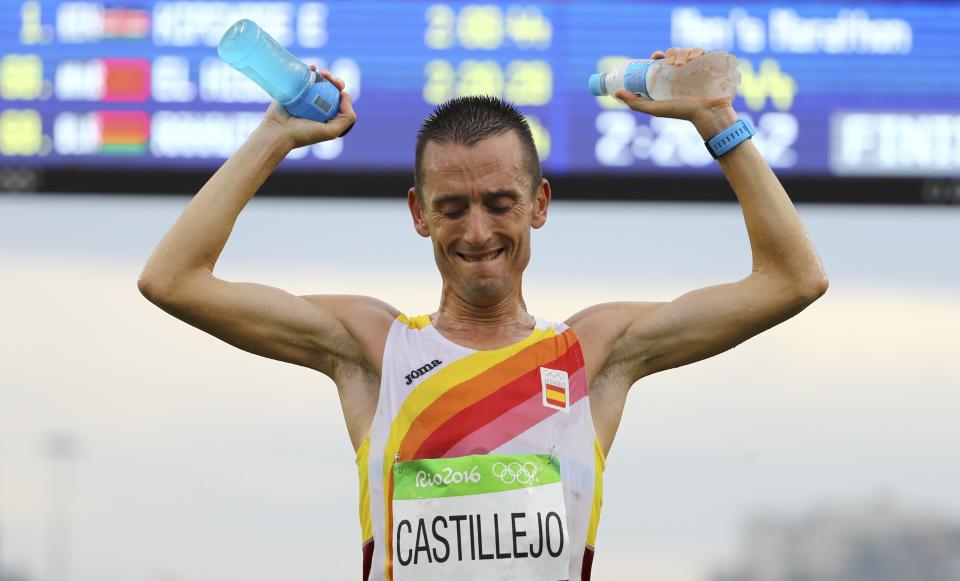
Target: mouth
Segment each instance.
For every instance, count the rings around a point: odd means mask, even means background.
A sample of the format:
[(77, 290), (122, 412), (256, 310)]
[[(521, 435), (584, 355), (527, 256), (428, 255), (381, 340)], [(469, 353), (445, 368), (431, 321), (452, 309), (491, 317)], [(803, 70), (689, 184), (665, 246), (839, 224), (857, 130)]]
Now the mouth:
[(496, 260), (505, 250), (501, 248), (490, 252), (482, 254), (472, 254), (456, 253), (458, 257), (467, 262), (484, 262)]

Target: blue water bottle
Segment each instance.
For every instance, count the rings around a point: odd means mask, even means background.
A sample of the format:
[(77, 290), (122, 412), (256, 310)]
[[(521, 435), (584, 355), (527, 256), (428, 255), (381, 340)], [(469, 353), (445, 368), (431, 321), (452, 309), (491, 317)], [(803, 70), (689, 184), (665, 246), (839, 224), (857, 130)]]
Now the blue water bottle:
[(218, 53), (221, 59), (259, 85), (291, 115), (326, 123), (339, 113), (339, 91), (336, 86), (312, 71), (278, 43), (253, 21), (244, 18), (231, 26), (219, 42)]

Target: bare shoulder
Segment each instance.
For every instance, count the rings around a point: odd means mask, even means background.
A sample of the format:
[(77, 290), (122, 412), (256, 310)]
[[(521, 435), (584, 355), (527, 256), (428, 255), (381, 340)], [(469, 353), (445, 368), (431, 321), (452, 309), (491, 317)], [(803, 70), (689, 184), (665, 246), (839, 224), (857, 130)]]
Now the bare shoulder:
[(361, 360), (369, 365), (379, 377), (382, 366), (383, 352), (390, 326), (399, 314), (398, 310), (384, 301), (372, 297), (359, 295), (330, 295), (314, 294), (301, 297), (318, 308), (330, 313), (340, 323), (343, 331), (337, 339), (339, 353), (347, 360)]
[(589, 379), (598, 378), (603, 373), (609, 377), (612, 366), (616, 364), (614, 353), (618, 341), (635, 321), (655, 312), (664, 303), (658, 302), (610, 302), (590, 306), (571, 316), (566, 322), (572, 328), (579, 338), (584, 356)]

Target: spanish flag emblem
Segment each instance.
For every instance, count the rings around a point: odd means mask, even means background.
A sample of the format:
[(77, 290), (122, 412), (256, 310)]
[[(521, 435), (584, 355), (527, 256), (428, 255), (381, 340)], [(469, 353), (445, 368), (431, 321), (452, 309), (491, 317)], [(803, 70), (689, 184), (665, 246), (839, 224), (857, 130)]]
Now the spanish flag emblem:
[(566, 371), (552, 369), (541, 367), (540, 370), (542, 389), (542, 402), (545, 407), (553, 408), (566, 412), (569, 410), (569, 378)]

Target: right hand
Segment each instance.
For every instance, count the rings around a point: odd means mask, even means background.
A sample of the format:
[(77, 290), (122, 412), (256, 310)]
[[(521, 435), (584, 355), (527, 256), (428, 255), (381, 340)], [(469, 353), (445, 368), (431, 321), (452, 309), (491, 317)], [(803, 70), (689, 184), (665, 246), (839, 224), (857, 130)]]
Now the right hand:
[[(690, 120), (705, 139), (709, 139), (736, 121), (737, 115), (733, 109), (730, 97), (713, 98), (701, 97), (679, 97), (663, 100), (652, 100), (639, 97), (625, 90), (619, 90), (614, 96), (622, 101), (634, 110), (654, 116)], [(705, 54), (703, 48), (670, 48), (666, 52), (658, 50), (651, 54), (651, 59), (666, 59), (666, 64), (679, 67)]]
[(345, 90), (345, 84), (342, 79), (334, 78), (328, 70), (317, 71), (316, 65), (310, 65), (310, 69), (320, 75), (339, 89), (340, 93), (339, 112), (336, 117), (325, 123), (292, 116), (280, 105), (275, 101), (271, 103), (261, 124), (261, 128), (273, 131), (280, 131), (288, 137), (291, 149), (334, 139), (343, 136), (352, 128), (356, 121), (356, 114), (352, 106), (352, 98)]

